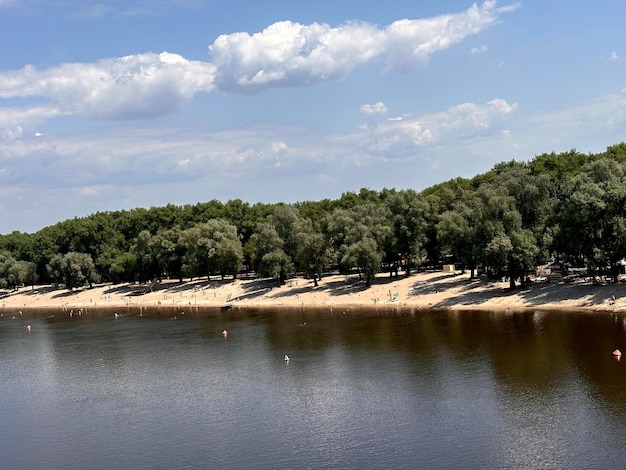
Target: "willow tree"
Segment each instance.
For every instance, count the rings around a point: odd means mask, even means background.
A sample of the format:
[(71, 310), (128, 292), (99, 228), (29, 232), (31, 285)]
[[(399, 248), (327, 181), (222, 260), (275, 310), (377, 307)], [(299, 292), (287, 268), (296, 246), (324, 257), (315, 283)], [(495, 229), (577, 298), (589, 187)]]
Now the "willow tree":
[(584, 167), (583, 171), (568, 181), (567, 186), (570, 196), (562, 201), (558, 209), (559, 230), (555, 243), (556, 249), (574, 257), (586, 260), (589, 269), (593, 272), (608, 266), (613, 276), (617, 280), (618, 268), (617, 264), (626, 254), (626, 166), (611, 159), (605, 159), (592, 162)]
[(363, 271), (366, 275), (366, 281), (368, 285), (379, 269), (385, 253), (384, 249), (388, 246), (393, 233), (391, 212), (388, 207), (381, 204), (368, 202), (356, 206), (350, 209), (336, 209), (323, 220), (327, 237), (341, 268), (347, 271), (356, 267), (360, 275)]
[(330, 258), (329, 251), (329, 245), (326, 238), (321, 232), (314, 229), (312, 222), (308, 219), (303, 219), (299, 225), (296, 235), (296, 256), (295, 261), (306, 277), (312, 277), (314, 282), (314, 286), (318, 287), (318, 279), (321, 279), (323, 269), (327, 266)]
[(287, 277), (293, 273), (294, 269), (293, 260), (283, 251), (284, 242), (278, 234), (275, 227), (270, 222), (262, 222), (257, 225), (255, 233), (251, 237), (250, 242), (253, 247), (253, 262), (258, 275), (271, 277), (276, 280), (279, 286), (285, 281)]
[(406, 276), (410, 275), (411, 266), (418, 266), (424, 262), (426, 258), (425, 246), (427, 241), (427, 228), (428, 224), (426, 218), (431, 209), (425, 197), (412, 190), (398, 191), (388, 190), (382, 192), (381, 196), (385, 205), (389, 208), (391, 215), (391, 223), (394, 235), (388, 238), (389, 242), (385, 250), (385, 258), (390, 267), (390, 273), (392, 266), (397, 268), (401, 261), (404, 257), (406, 268)]
[(366, 288), (370, 286), (372, 281), (379, 269), (382, 259), (382, 253), (378, 247), (374, 239), (367, 237), (363, 238), (348, 246), (342, 259), (342, 264), (346, 265), (357, 266), (359, 269), (359, 277), (365, 276), (365, 282)]
[(70, 252), (64, 255), (60, 254), (55, 255), (50, 262), (48, 269), (51, 277), (65, 283), (66, 288), (69, 290), (88, 284), (90, 288), (93, 287), (93, 283), (99, 278), (91, 255), (86, 253)]

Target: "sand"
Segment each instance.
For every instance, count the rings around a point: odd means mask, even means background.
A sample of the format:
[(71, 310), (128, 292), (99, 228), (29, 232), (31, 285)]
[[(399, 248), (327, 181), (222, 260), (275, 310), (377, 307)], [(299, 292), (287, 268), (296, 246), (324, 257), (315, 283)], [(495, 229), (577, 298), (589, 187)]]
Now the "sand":
[(494, 282), (483, 277), (471, 280), (469, 274), (429, 272), (391, 278), (380, 273), (368, 289), (358, 275), (331, 275), (324, 277), (316, 288), (311, 280), (300, 278), (290, 279), (285, 285), (277, 287), (275, 281), (267, 279), (214, 279), (188, 280), (182, 283), (170, 279), (157, 284), (146, 293), (141, 286), (126, 284), (103, 284), (72, 290), (50, 286), (23, 287), (0, 299), (0, 307), (4, 310), (52, 308), (56, 309), (142, 307), (213, 307), (217, 308), (274, 307), (404, 307), (416, 309), (453, 309), (510, 310), (543, 309), (581, 310), (617, 312), (626, 311), (626, 283), (593, 284), (582, 280), (570, 283), (547, 283), (533, 282), (529, 287), (510, 290), (507, 282)]

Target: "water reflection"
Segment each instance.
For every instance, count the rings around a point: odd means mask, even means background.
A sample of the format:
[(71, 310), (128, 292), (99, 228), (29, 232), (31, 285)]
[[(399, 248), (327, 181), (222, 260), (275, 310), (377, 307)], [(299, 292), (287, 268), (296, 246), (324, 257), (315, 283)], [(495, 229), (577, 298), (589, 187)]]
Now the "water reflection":
[(550, 467), (587, 468), (614, 467), (626, 457), (622, 444), (626, 431), (626, 366), (610, 355), (617, 346), (626, 351), (624, 316), (605, 313), (510, 312), (377, 310), (332, 312), (328, 309), (287, 311), (249, 310), (208, 310), (195, 309), (93, 310), (70, 316), (67, 311), (29, 311), (20, 316), (5, 312), (0, 319), (0, 354), (2, 358), (0, 460), (1, 468), (179, 468), (217, 466), (228, 468), (315, 468)]

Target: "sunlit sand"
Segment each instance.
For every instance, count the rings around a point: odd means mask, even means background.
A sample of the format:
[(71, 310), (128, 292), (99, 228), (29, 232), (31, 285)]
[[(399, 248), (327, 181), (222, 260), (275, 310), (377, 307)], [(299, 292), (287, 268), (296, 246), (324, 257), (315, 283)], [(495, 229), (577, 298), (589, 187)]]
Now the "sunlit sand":
[(598, 285), (584, 282), (560, 283), (556, 284), (533, 282), (529, 287), (510, 290), (507, 282), (495, 282), (482, 277), (470, 281), (469, 274), (429, 272), (390, 278), (388, 274), (379, 274), (369, 287), (356, 275), (331, 275), (323, 278), (315, 288), (313, 281), (299, 277), (287, 281), (283, 286), (277, 287), (275, 281), (269, 279), (205, 280), (188, 280), (182, 283), (172, 280), (166, 280), (145, 291), (128, 284), (99, 284), (90, 289), (86, 287), (70, 291), (49, 286), (24, 287), (0, 299), (0, 306), (6, 309), (19, 308), (64, 308), (71, 309), (95, 307), (158, 307), (187, 306), (227, 308), (248, 307), (333, 307), (342, 308), (371, 306), (378, 308), (393, 307), (506, 310), (517, 310), (530, 308), (553, 309), (580, 309), (600, 311), (626, 311), (626, 284), (622, 283)]

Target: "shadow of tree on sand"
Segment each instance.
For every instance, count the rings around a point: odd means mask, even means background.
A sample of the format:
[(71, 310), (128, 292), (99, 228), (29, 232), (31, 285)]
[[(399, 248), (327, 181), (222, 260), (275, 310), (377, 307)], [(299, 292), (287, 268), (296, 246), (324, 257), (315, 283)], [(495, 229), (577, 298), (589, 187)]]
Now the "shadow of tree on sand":
[(46, 295), (54, 291), (60, 290), (63, 288), (51, 286), (42, 287), (38, 286), (34, 289), (31, 289), (23, 293), (23, 295), (28, 296)]
[[(426, 280), (416, 281), (409, 289), (413, 295), (422, 295), (442, 292), (446, 290), (453, 289), (468, 291), (482, 284), (478, 278), (471, 280), (461, 276), (443, 275)], [(447, 282), (438, 282), (446, 280), (447, 278)]]
[(130, 286), (128, 284), (124, 285), (115, 285), (108, 288), (103, 291), (103, 295), (115, 295), (120, 294), (129, 293), (131, 290)]
[[(347, 295), (351, 292), (357, 292), (365, 289), (364, 282), (357, 279), (339, 279), (326, 282), (322, 281), (316, 288), (312, 280), (300, 280), (298, 281), (298, 287), (287, 287), (279, 292), (275, 292), (272, 296), (274, 298), (282, 298), (298, 296), (304, 294), (314, 292), (325, 293), (329, 295), (336, 296)], [(299, 285), (302, 282), (302, 286)]]
[(276, 285), (276, 281), (272, 279), (258, 279), (241, 285), (241, 289), (243, 293), (235, 296), (230, 300), (234, 301), (249, 300), (261, 297), (269, 293), (278, 288)]
[[(438, 307), (456, 307), (481, 304), (490, 300), (501, 299), (514, 295), (520, 296), (524, 304), (541, 306), (542, 304), (555, 303), (562, 301), (574, 301), (578, 306), (583, 307), (601, 304), (608, 300), (615, 291), (610, 285), (553, 284), (532, 284), (524, 288), (519, 287), (514, 289), (504, 288), (493, 286), (480, 291), (473, 290), (469, 282), (466, 290), (448, 297), (432, 305)], [(502, 306), (506, 306), (506, 301), (501, 301)]]
[(315, 287), (313, 281), (309, 279), (301, 279), (296, 282), (304, 284), (302, 285), (298, 284), (297, 287), (286, 287), (284, 286), (277, 289), (285, 289), (271, 293), (271, 297), (277, 299), (281, 298), (296, 297), (300, 295), (315, 292), (322, 293), (331, 297), (337, 297), (348, 296), (370, 290), (377, 287), (384, 287), (390, 284), (398, 282), (398, 278), (380, 275), (373, 279), (370, 286), (366, 286), (365, 279), (354, 275), (350, 275), (340, 279), (335, 279), (327, 281), (323, 279), (317, 287)]
[(79, 293), (83, 291), (78, 289), (70, 290), (65, 290), (65, 289), (62, 291), (57, 293), (52, 296), (53, 299), (60, 298), (65, 298), (74, 296), (79, 294)]

